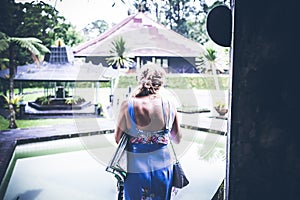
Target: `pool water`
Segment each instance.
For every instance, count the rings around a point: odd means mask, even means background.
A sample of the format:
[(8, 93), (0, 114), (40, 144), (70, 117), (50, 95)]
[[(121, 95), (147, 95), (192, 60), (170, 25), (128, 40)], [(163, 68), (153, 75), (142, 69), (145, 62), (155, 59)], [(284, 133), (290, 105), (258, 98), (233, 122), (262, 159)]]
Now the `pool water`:
[[(113, 153), (114, 146), (112, 133), (103, 135), (90, 136), (86, 138), (76, 138), (47, 142), (19, 145), (16, 149), (17, 157), (21, 157), (16, 162), (5, 195), (4, 200), (31, 200), (35, 199), (42, 200), (97, 200), (101, 199), (106, 200), (110, 200), (117, 199), (117, 193), (116, 180), (113, 175), (105, 171), (106, 164)], [(180, 190), (172, 199), (188, 200), (195, 199), (210, 200), (214, 195), (225, 176), (225, 155), (224, 157), (226, 137), (218, 135), (198, 131), (195, 137), (188, 137), (189, 132), (196, 132), (191, 130), (186, 130), (183, 139), (183, 143), (190, 144), (179, 155), (181, 164), (190, 182), (188, 186)], [(99, 146), (87, 145), (87, 141), (103, 141)], [(179, 144), (175, 149), (181, 149)]]

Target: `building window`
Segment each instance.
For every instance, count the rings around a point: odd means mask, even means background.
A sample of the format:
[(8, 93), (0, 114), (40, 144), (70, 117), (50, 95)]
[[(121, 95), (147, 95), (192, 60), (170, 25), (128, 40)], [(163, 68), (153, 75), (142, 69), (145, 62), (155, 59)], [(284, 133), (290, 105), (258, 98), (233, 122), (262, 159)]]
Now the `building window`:
[(168, 68), (168, 59), (166, 58), (156, 58), (155, 61), (155, 63), (163, 67), (164, 68)]

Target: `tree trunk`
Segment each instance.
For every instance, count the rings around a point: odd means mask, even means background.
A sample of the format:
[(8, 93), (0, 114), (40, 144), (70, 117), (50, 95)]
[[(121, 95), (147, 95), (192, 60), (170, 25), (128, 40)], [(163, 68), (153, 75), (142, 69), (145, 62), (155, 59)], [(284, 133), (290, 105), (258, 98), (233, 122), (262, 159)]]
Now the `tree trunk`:
[(12, 100), (14, 96), (14, 86), (15, 68), (16, 68), (14, 64), (14, 56), (13, 47), (14, 46), (10, 45), (9, 50), (10, 59), (9, 64), (9, 114), (10, 112), (9, 119), (9, 127), (7, 128), (13, 129), (17, 128), (16, 121), (16, 116), (15, 112), (14, 107), (12, 104)]
[(215, 64), (211, 64), (211, 68), (213, 77), (214, 79), (216, 90), (219, 91), (220, 89), (218, 77), (216, 68)]
[(16, 117), (15, 110), (12, 104), (10, 102), (9, 107), (9, 114), (10, 112), (9, 119), (9, 128), (12, 129), (13, 129), (17, 128), (16, 121)]

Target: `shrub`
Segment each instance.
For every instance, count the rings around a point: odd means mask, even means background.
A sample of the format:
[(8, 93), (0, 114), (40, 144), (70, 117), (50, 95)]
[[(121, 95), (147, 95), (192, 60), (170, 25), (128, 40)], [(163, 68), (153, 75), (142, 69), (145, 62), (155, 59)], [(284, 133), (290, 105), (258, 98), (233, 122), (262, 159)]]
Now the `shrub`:
[(34, 101), (37, 103), (41, 105), (49, 105), (51, 101), (50, 98), (50, 96), (41, 96), (43, 97), (39, 97)]

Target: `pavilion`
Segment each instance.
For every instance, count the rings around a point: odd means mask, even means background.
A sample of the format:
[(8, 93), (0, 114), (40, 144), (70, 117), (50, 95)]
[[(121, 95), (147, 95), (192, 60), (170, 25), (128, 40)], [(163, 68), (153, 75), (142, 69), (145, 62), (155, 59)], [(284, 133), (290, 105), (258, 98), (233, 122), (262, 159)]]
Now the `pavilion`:
[[(76, 91), (77, 84), (85, 82), (89, 84), (95, 92), (92, 104), (97, 104), (99, 101), (100, 95), (98, 91), (101, 83), (105, 82), (109, 82), (112, 88), (114, 80), (118, 74), (117, 71), (109, 67), (105, 67), (101, 64), (95, 65), (90, 62), (86, 63), (79, 60), (75, 61), (71, 48), (57, 46), (59, 47), (50, 47), (51, 53), (46, 55), (44, 61), (39, 64), (33, 63), (17, 67), (17, 71), (14, 80), (19, 87), (19, 93), (23, 93), (23, 89), (22, 85), (31, 82), (36, 82), (43, 83), (44, 87), (44, 96), (51, 96), (55, 100), (63, 100), (67, 97), (77, 96)], [(8, 85), (9, 69), (0, 70), (0, 78), (3, 91), (7, 91)]]

